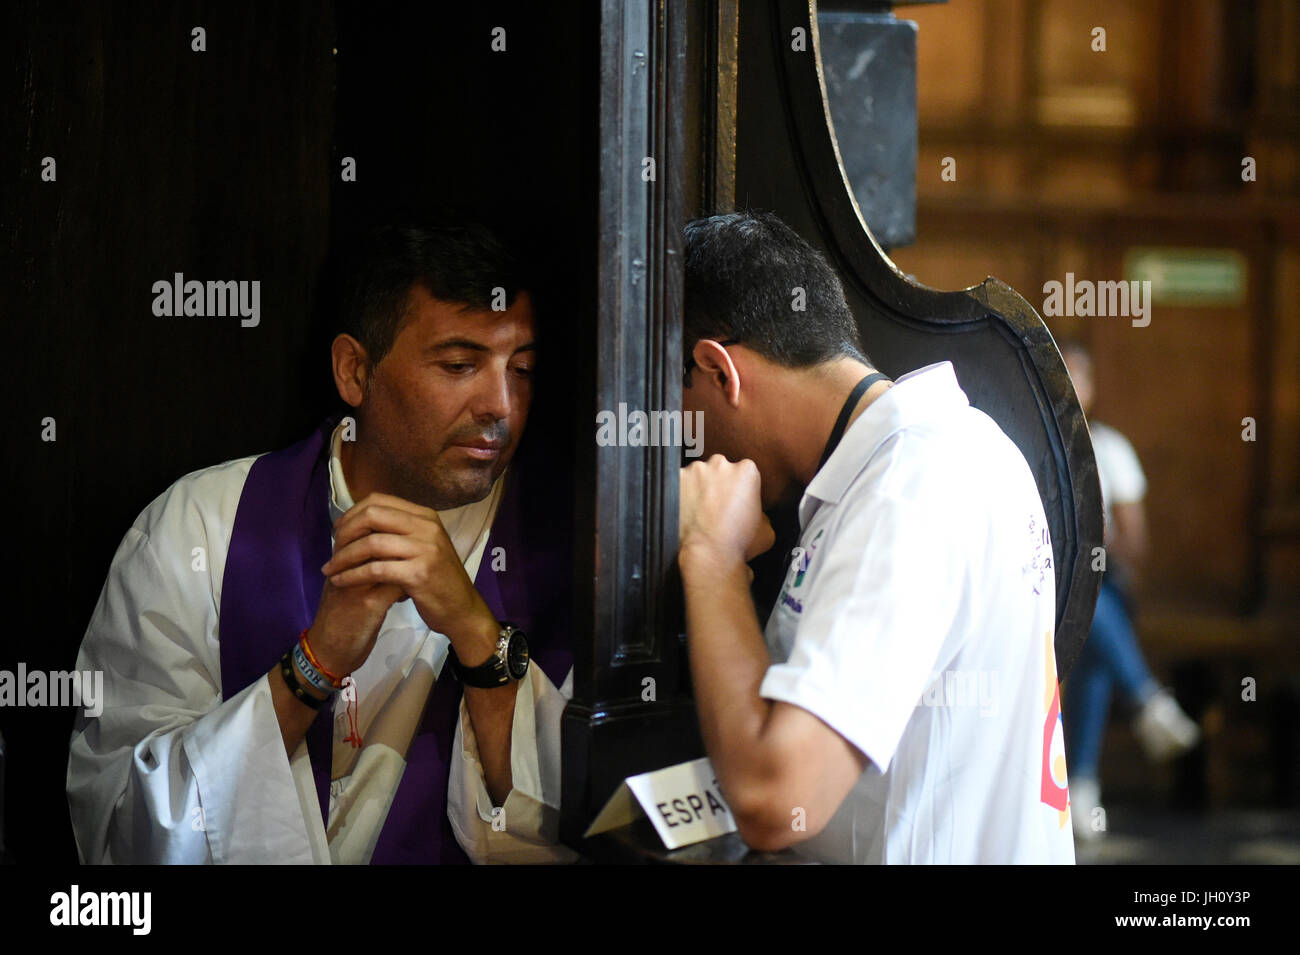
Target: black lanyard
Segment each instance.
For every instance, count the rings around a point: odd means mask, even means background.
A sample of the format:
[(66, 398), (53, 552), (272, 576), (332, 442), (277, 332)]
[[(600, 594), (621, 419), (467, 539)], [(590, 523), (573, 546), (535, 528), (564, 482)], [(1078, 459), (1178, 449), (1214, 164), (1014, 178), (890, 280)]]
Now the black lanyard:
[(845, 401), (826, 446), (817, 470), (820, 471), (834, 451), (841, 439), (849, 418), (862, 395), (876, 382), (882, 380), (889, 380), (887, 375), (876, 372), (868, 375), (859, 381)]

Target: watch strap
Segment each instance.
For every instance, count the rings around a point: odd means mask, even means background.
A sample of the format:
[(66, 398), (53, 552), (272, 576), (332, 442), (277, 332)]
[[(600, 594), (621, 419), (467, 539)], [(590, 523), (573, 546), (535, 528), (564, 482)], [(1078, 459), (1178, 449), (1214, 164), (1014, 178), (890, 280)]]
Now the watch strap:
[(488, 689), (504, 686), (512, 682), (508, 660), (508, 653), (510, 641), (516, 633), (523, 634), (511, 624), (503, 621), (498, 636), (497, 644), (492, 655), (483, 663), (474, 667), (467, 667), (461, 663), (455, 652), (454, 647), (449, 646), (448, 659), (454, 673), (466, 686)]

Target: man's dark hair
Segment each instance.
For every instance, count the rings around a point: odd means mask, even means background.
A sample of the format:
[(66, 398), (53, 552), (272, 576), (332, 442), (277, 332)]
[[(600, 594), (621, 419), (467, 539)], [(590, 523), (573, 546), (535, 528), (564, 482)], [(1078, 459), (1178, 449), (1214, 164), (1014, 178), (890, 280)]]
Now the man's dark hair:
[[(839, 279), (822, 255), (773, 213), (739, 212), (691, 220), (686, 226), (684, 347), (687, 359), (700, 339), (734, 340), (785, 367), (807, 367), (844, 356), (867, 362), (853, 315), (848, 306)], [(804, 310), (795, 310), (796, 288), (804, 291)]]
[(490, 309), (497, 288), (503, 289), (507, 308), (526, 285), (519, 260), (511, 246), (484, 224), (459, 222), (383, 225), (364, 232), (343, 257), (343, 275), (340, 280), (338, 323), (340, 330), (353, 336), (363, 345), (371, 361), (376, 364), (390, 351), (405, 315), (411, 286), (421, 283), (435, 300), (475, 309)]

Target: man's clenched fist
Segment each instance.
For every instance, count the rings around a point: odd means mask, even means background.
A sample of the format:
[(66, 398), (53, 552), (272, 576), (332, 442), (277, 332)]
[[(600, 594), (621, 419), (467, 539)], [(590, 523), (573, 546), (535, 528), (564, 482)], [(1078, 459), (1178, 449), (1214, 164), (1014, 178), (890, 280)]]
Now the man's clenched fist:
[(704, 461), (696, 461), (681, 470), (679, 541), (679, 552), (696, 552), (713, 560), (747, 562), (772, 547), (776, 536), (761, 507), (760, 476), (755, 463), (748, 459), (733, 463), (717, 453)]

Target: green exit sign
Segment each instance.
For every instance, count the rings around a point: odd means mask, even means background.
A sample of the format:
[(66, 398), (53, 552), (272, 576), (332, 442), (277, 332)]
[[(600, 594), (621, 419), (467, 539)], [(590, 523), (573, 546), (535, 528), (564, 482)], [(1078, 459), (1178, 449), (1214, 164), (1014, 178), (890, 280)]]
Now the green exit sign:
[(1245, 303), (1247, 284), (1247, 261), (1241, 253), (1233, 249), (1212, 249), (1135, 247), (1128, 250), (1124, 262), (1125, 278), (1130, 281), (1150, 282), (1150, 301), (1156, 304), (1198, 306), (1202, 305), (1239, 306)]

